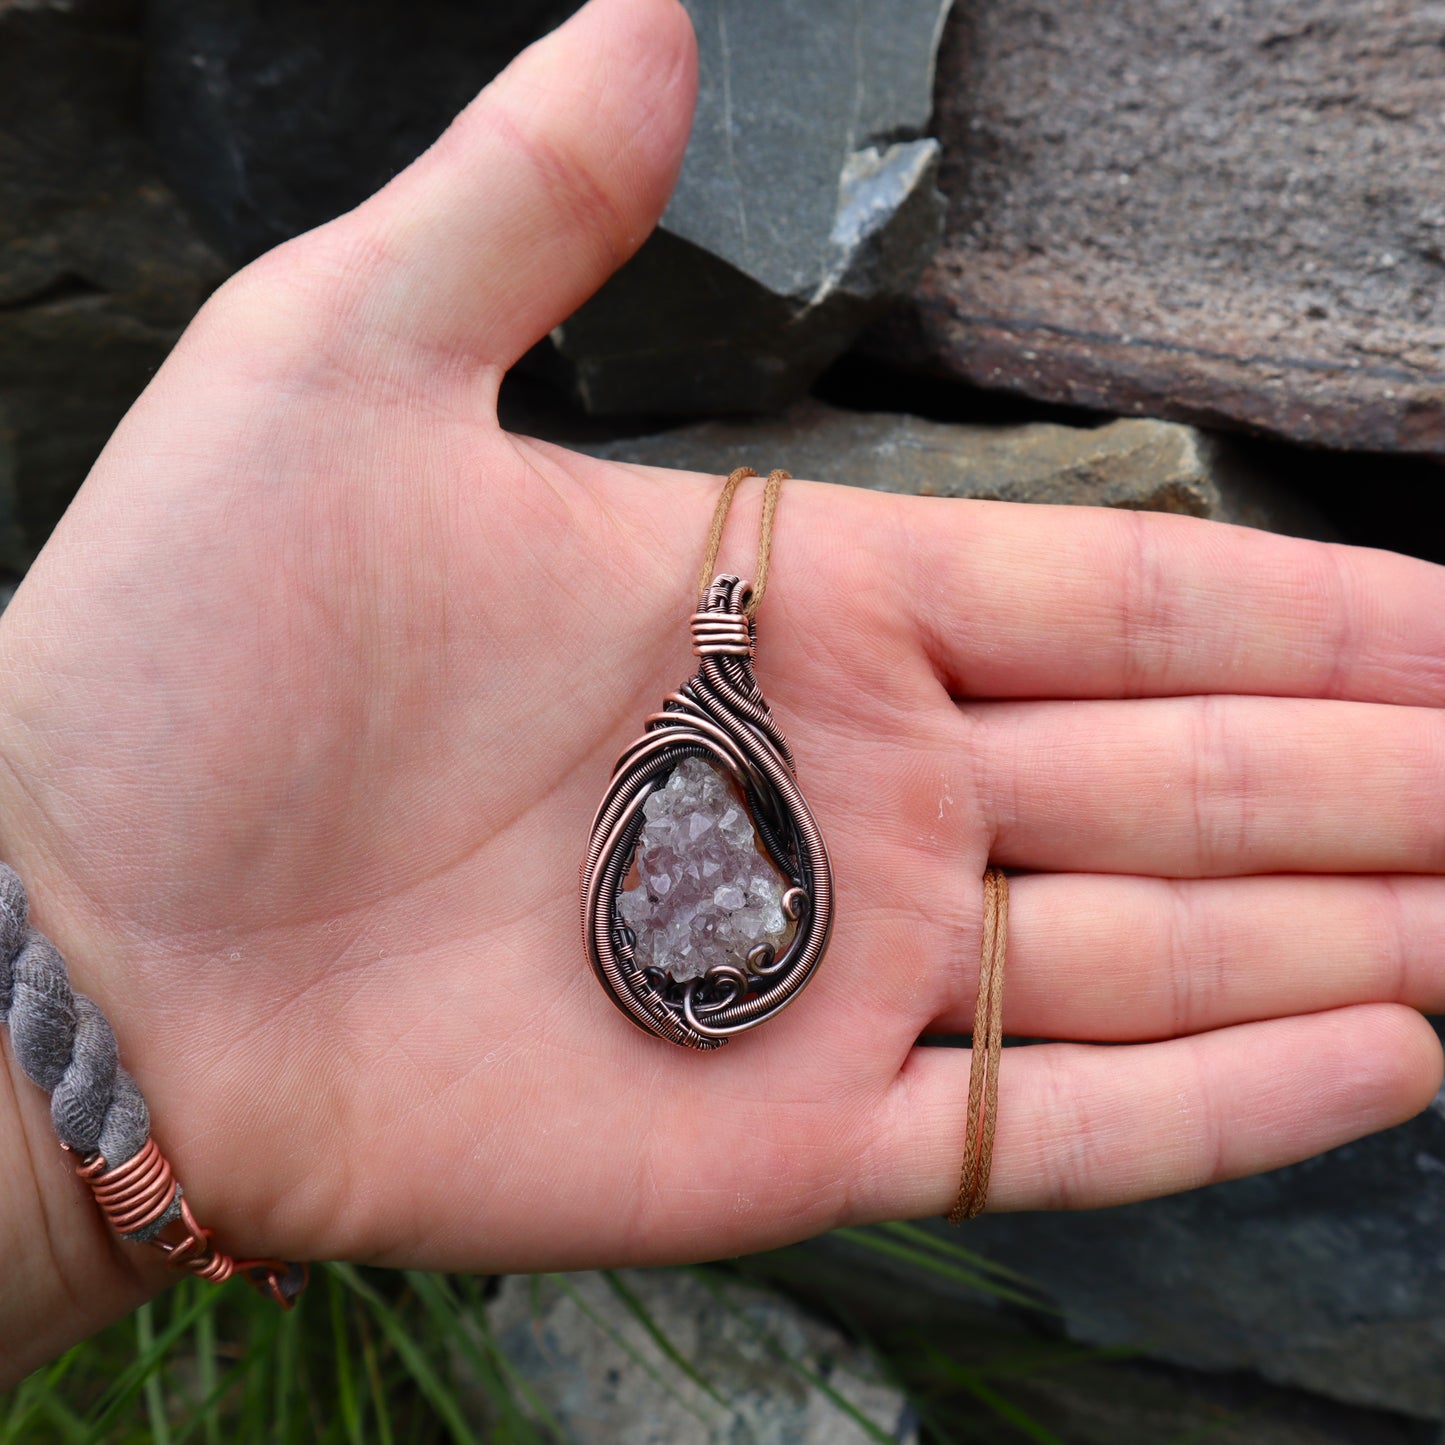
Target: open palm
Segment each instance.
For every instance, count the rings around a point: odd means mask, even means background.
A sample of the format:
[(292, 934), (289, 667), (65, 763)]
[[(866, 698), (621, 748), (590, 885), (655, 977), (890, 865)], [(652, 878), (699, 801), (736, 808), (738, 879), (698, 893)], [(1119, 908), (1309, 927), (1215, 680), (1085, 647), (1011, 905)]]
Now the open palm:
[[(640, 244), (665, 201), (689, 128), (694, 69), (687, 20), (672, 0), (597, 0), (520, 59), (417, 164), (359, 210), (261, 259), (213, 298), (118, 432), (9, 610), (0, 633), (0, 840), (82, 987), (108, 1012), (196, 1209), (233, 1251), (503, 1271), (719, 1256), (781, 1243), (848, 1221), (946, 1211), (962, 1156), (968, 1054), (916, 1046), (921, 1034), (967, 1030), (973, 1012), (985, 863), (1016, 868), (1005, 1026), (1014, 1034), (1138, 1045), (1042, 1044), (1004, 1060), (992, 1208), (1109, 1204), (1275, 1166), (1405, 1118), (1440, 1082), (1439, 1046), (1417, 1009), (1444, 1007), (1445, 577), (1427, 564), (1167, 517), (898, 498), (798, 480), (784, 488), (756, 668), (833, 853), (838, 901), (832, 947), (814, 983), (787, 1013), (715, 1054), (697, 1055), (643, 1036), (610, 1005), (586, 966), (577, 921), (577, 863), (613, 758), (692, 667), (685, 627), (717, 479), (602, 463), (500, 431), (493, 404), (502, 372)], [(38, 1102), (25, 1105), (43, 1193), (73, 1196)], [(744, 484), (721, 561), (749, 571), (761, 484)], [(788, 457), (718, 457), (716, 467), (785, 465)]]

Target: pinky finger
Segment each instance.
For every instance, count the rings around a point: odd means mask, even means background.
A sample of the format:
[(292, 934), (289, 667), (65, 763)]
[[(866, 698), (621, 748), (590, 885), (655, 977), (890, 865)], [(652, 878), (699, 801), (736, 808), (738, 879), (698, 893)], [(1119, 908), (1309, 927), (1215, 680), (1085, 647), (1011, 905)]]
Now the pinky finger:
[[(1441, 1042), (1423, 1016), (1398, 1004), (1369, 1004), (1316, 1014), (1244, 1024), (1167, 1042), (1122, 1046), (1043, 1044), (1006, 1050), (1000, 1067), (999, 1106), (988, 1207), (994, 1211), (1094, 1208), (1131, 1202), (1278, 1168), (1404, 1121), (1428, 1106), (1442, 1083)], [(967, 1050), (921, 1047), (913, 1051), (895, 1084), (875, 1149), (866, 1154), (866, 1184), (851, 1195), (859, 1216), (874, 1219), (945, 1214), (954, 1201), (963, 1154), (969, 1063)]]

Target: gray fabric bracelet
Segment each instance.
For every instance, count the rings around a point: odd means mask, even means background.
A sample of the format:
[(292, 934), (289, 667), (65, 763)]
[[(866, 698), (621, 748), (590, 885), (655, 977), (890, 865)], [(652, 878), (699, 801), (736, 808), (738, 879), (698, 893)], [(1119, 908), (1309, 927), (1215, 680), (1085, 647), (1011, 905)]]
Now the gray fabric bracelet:
[[(110, 1025), (93, 1000), (71, 989), (64, 960), (52, 941), (28, 923), (28, 898), (21, 880), (9, 866), (0, 862), (0, 1024), (8, 1023), (15, 1056), (26, 1076), (51, 1096), (51, 1120), (59, 1141), (83, 1160), (100, 1154), (113, 1170), (140, 1153), (150, 1135), (149, 1111), (134, 1079), (119, 1064), (117, 1043)], [(140, 1243), (151, 1239), (179, 1215), (180, 1185), (164, 1215), (123, 1237)]]
[[(29, 923), (27, 891), (11, 867), (0, 862), (0, 1024), (8, 1024), (15, 1057), (26, 1076), (50, 1095), (52, 1125), (61, 1144), (78, 1156), (80, 1172), (122, 1238), (137, 1243), (155, 1242), (176, 1267), (219, 1283), (235, 1272), (288, 1308), (306, 1285), (306, 1266), (275, 1260), (236, 1261), (212, 1248), (209, 1235), (195, 1222), (165, 1159), (150, 1140), (150, 1114), (134, 1078), (120, 1066), (113, 1030), (95, 1001), (71, 989), (64, 960), (53, 942)], [(164, 1244), (158, 1237), (177, 1220), (186, 1226), (180, 1244)]]

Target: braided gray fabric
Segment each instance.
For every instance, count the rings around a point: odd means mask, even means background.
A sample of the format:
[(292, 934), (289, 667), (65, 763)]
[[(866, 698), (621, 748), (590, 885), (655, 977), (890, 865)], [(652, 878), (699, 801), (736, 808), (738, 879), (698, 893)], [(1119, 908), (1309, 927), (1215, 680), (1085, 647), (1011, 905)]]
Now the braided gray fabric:
[[(0, 862), (0, 1024), (8, 1023), (15, 1056), (26, 1076), (51, 1095), (51, 1118), (58, 1139), (84, 1161), (99, 1153), (113, 1170), (139, 1153), (150, 1135), (148, 1107), (132, 1077), (119, 1065), (117, 1043), (109, 1023), (95, 1002), (71, 989), (64, 961), (54, 943), (28, 923), (28, 899), (22, 882), (11, 868)], [(179, 1212), (179, 1186), (167, 1212), (149, 1226), (122, 1237), (139, 1243), (155, 1237)]]

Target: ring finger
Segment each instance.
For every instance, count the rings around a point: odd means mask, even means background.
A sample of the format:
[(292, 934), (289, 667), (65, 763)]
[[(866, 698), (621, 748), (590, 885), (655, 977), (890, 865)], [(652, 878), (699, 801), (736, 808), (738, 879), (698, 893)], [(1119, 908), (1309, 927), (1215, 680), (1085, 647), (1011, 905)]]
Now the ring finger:
[[(1267, 876), (1204, 880), (1175, 880), (1119, 875), (1035, 874), (1012, 879), (1004, 1030), (1015, 1035), (1056, 1039), (1128, 1041), (1179, 1037), (1234, 1024), (1378, 1001), (1402, 1003), (1426, 1012), (1445, 1012), (1445, 880), (1426, 876), (1368, 877)], [(976, 953), (970, 966), (956, 969), (942, 1013), (928, 1025), (932, 1033), (966, 1033), (972, 1028), (977, 982)]]

